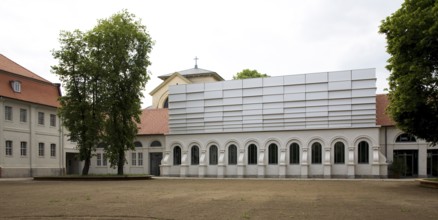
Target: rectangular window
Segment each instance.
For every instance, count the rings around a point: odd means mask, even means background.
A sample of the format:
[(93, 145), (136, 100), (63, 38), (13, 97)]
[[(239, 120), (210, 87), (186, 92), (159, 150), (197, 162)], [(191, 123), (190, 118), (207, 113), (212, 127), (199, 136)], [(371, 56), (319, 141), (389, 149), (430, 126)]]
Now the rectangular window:
[(50, 156), (52, 157), (56, 157), (56, 144), (51, 144), (50, 147)]
[(27, 142), (21, 142), (20, 147), (21, 156), (27, 156)]
[(97, 161), (96, 165), (98, 166), (102, 166), (102, 154), (101, 153), (97, 153), (96, 157), (97, 155)]
[(138, 154), (138, 166), (143, 166), (143, 154), (144, 153), (140, 152)]
[(56, 127), (56, 115), (52, 114), (50, 114), (50, 126), (55, 127)]
[(8, 140), (7, 140), (5, 144), (6, 144), (5, 149), (6, 150), (5, 154), (8, 156), (12, 156), (13, 151), (12, 146), (13, 145), (12, 141)]
[(45, 148), (44, 143), (39, 143), (38, 148), (38, 154), (40, 157), (44, 157), (44, 155), (45, 151), (44, 153)]
[(20, 122), (27, 122), (27, 109), (20, 109)]
[(236, 165), (237, 163), (237, 147), (234, 145), (230, 145), (228, 149), (228, 164), (231, 165)]
[(5, 120), (13, 121), (12, 120), (12, 107), (10, 106), (5, 106)]
[(44, 125), (44, 113), (42, 112), (38, 112), (38, 124), (40, 125)]
[(131, 154), (132, 156), (131, 160), (132, 158), (132, 163), (131, 164), (132, 166), (136, 166), (137, 162), (136, 164), (136, 153), (133, 153)]
[(103, 166), (107, 166), (107, 158), (105, 154), (103, 152), (102, 156), (103, 160), (102, 158), (102, 164)]

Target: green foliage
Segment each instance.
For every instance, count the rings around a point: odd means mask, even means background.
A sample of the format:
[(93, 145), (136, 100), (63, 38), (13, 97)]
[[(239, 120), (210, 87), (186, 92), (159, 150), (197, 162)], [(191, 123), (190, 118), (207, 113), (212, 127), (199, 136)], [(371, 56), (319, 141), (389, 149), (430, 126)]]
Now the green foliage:
[(236, 73), (233, 77), (234, 80), (241, 79), (256, 78), (260, 78), (271, 77), (266, 74), (264, 74), (260, 73), (256, 70), (245, 69), (240, 72)]
[(105, 150), (106, 155), (112, 167), (117, 167), (119, 176), (123, 174), (123, 167), (125, 163), (125, 151), (134, 148), (133, 141), (137, 133), (137, 125), (140, 121), (142, 90), (149, 79), (147, 68), (150, 64), (148, 55), (151, 51), (153, 43), (146, 29), (134, 15), (129, 13), (125, 10), (112, 16), (108, 19), (99, 20), (98, 25), (88, 32), (83, 33), (77, 30), (73, 32), (61, 32), (60, 39), (61, 49), (53, 52), (53, 56), (59, 60), (59, 64), (53, 67), (53, 72), (60, 76), (66, 92), (65, 96), (61, 98), (61, 107), (59, 112), (66, 128), (70, 131), (69, 140), (77, 142), (80, 153), (80, 159), (85, 161), (83, 175), (88, 174), (89, 161), (95, 148), (99, 142), (105, 142), (108, 146)]
[(391, 72), (389, 79), (389, 96), (390, 104), (387, 110), (399, 128), (405, 132), (410, 133), (433, 144), (438, 143), (438, 80), (437, 76), (438, 62), (438, 1), (430, 0), (406, 0), (400, 9), (382, 21), (379, 32), (386, 35), (387, 43), (387, 51), (391, 56), (388, 61), (387, 69)]

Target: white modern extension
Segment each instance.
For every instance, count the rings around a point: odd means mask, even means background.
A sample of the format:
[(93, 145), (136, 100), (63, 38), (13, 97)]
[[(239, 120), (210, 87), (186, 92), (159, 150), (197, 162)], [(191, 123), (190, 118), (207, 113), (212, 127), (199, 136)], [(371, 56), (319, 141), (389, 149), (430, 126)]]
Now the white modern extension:
[(169, 87), (169, 132), (166, 136), (166, 143), (161, 168), (161, 176), (232, 177), (339, 177), (343, 178), (370, 177), (378, 178), (387, 176), (387, 163), (380, 146), (380, 126), (376, 126), (376, 80), (375, 69), (356, 70), (316, 73), (252, 79), (224, 81), (199, 84), (173, 85)]

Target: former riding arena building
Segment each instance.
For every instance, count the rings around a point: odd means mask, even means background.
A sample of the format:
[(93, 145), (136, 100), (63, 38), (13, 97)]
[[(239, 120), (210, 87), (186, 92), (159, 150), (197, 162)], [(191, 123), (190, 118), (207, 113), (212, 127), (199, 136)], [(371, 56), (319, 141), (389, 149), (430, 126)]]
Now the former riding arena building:
[[(163, 82), (151, 92), (152, 106), (143, 110), (135, 144), (135, 150), (127, 152), (125, 173), (183, 177), (222, 177), (327, 178), (387, 178), (391, 173), (390, 167), (395, 159), (403, 164), (402, 177), (415, 177), (438, 176), (438, 148), (397, 129), (385, 112), (388, 101), (387, 96), (376, 94), (376, 69), (365, 69), (290, 75), (240, 80), (225, 80), (216, 72), (198, 68), (196, 64), (194, 68), (160, 76)], [(76, 159), (78, 153), (73, 142), (68, 141), (68, 135), (56, 114), (60, 95), (59, 85), (52, 84), (0, 54), (0, 112), (2, 117), (0, 127), (0, 177), (13, 177), (45, 175), (78, 174), (83, 163)], [(99, 174), (116, 173), (116, 169), (109, 167), (103, 145), (98, 145), (89, 172)]]

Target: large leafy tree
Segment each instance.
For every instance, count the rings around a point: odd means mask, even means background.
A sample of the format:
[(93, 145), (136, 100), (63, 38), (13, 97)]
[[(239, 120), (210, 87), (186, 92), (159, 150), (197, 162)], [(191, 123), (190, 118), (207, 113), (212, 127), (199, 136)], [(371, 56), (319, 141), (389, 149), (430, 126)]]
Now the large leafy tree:
[(407, 0), (402, 4), (401, 8), (383, 21), (380, 27), (380, 33), (386, 34), (387, 44), (387, 51), (391, 56), (388, 61), (387, 69), (391, 72), (389, 79), (389, 96), (390, 104), (387, 110), (400, 129), (434, 144), (438, 144), (438, 80), (437, 76), (438, 62), (438, 1), (434, 0)]
[(266, 74), (260, 73), (256, 70), (245, 69), (240, 72), (236, 73), (233, 77), (234, 80), (241, 79), (255, 78), (259, 78), (270, 77)]
[(58, 65), (52, 66), (52, 70), (55, 74), (59, 75), (64, 87), (66, 94), (60, 98), (60, 104), (59, 113), (63, 121), (64, 125), (69, 131), (69, 140), (76, 142), (79, 150), (79, 159), (85, 161), (82, 174), (87, 176), (89, 169), (91, 157), (96, 145), (102, 137), (102, 129), (104, 118), (104, 114), (102, 104), (104, 101), (101, 95), (101, 91), (105, 88), (102, 79), (102, 74), (90, 57), (90, 51), (86, 39), (86, 35), (78, 30), (71, 32), (61, 32), (60, 39), (61, 49), (53, 51), (53, 57), (59, 60)]
[(125, 162), (125, 151), (134, 149), (133, 141), (137, 133), (137, 125), (140, 121), (142, 90), (149, 78), (147, 72), (147, 68), (150, 64), (148, 55), (151, 51), (153, 42), (146, 30), (145, 26), (131, 14), (126, 11), (114, 15), (108, 19), (100, 20), (97, 26), (89, 32), (89, 42), (92, 49), (93, 47), (93, 56), (100, 67), (100, 71), (105, 74), (106, 84), (112, 86), (105, 91), (107, 120), (105, 120), (105, 141), (108, 145), (106, 152), (112, 167), (117, 167), (119, 176), (123, 174), (123, 169)]
[(140, 121), (142, 90), (149, 78), (147, 68), (150, 64), (148, 55), (151, 51), (153, 42), (145, 28), (136, 17), (125, 10), (106, 19), (99, 20), (97, 25), (91, 30), (84, 33), (80, 31), (68, 32), (62, 32), (60, 37), (61, 49), (53, 52), (54, 57), (59, 60), (59, 64), (53, 67), (53, 71), (61, 77), (66, 93), (61, 99), (61, 107), (59, 111), (65, 125), (69, 131), (69, 139), (76, 142), (80, 152), (80, 159), (86, 161), (82, 174), (88, 174), (90, 160), (98, 143), (104, 142), (106, 146), (105, 153), (112, 167), (117, 167), (119, 175), (123, 175), (123, 169), (125, 162), (125, 151), (134, 149), (133, 141), (137, 133), (137, 125)]

